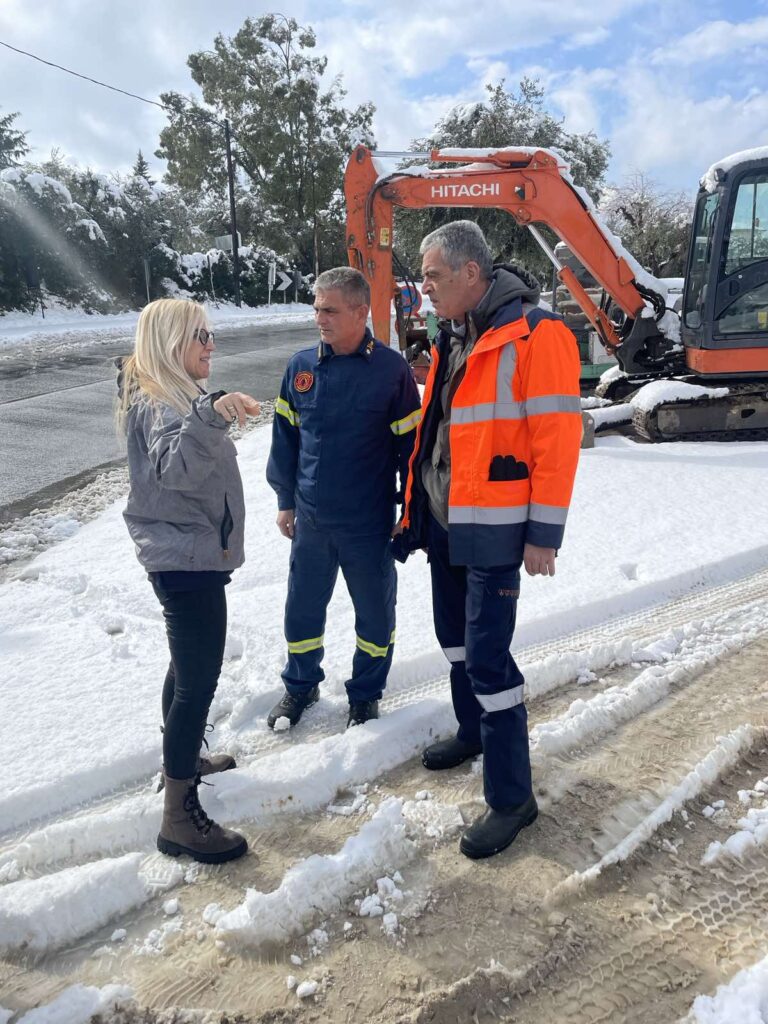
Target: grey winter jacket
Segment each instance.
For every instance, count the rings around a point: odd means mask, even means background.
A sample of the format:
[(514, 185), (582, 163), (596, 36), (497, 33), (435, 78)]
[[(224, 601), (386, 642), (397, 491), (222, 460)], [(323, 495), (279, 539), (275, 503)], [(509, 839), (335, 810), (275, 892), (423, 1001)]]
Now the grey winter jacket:
[(186, 417), (163, 403), (137, 402), (129, 411), (127, 437), (130, 489), (127, 506), (123, 514), (140, 562), (147, 571), (226, 571), (239, 567), (244, 561), (243, 535), (245, 510), (242, 485), (233, 442), (227, 436), (228, 423), (211, 407), (218, 394), (198, 397)]

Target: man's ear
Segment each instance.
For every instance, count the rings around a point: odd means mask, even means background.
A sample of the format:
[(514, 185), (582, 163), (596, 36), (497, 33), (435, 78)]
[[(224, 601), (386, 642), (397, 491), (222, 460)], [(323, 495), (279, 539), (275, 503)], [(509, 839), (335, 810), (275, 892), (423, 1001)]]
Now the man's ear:
[(465, 272), (468, 284), (471, 286), (475, 285), (481, 277), (480, 266), (474, 261), (470, 260), (465, 265)]

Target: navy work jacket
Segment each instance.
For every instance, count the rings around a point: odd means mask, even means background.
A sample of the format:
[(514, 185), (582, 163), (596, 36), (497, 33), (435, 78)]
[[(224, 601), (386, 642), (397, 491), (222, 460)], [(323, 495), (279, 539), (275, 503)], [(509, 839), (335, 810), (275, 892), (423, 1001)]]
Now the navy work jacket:
[(375, 339), (367, 329), (358, 350), (350, 356), (337, 356), (326, 343), (295, 353), (287, 367), (276, 404), (267, 474), (268, 482), (277, 493), (279, 510), (294, 509), (319, 529), (342, 529), (358, 535), (388, 532), (394, 524), (396, 502), (403, 500), (408, 465), (421, 415), (420, 397), (408, 365), (401, 355)]

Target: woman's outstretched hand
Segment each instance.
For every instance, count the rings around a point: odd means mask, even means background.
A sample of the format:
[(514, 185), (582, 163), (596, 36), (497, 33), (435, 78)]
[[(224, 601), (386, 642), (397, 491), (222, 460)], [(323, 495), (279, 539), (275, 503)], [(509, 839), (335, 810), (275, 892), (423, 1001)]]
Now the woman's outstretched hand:
[(237, 419), (240, 429), (244, 428), (247, 416), (257, 416), (260, 411), (260, 404), (253, 398), (247, 394), (239, 392), (231, 392), (223, 395), (213, 403), (214, 410), (218, 413), (228, 422)]

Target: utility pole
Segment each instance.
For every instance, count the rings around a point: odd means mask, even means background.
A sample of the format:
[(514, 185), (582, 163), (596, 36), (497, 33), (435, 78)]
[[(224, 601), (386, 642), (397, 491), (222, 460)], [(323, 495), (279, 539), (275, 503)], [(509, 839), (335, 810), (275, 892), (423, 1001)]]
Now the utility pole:
[(236, 217), (233, 162), (232, 158), (229, 119), (224, 119), (227, 165), (229, 189), (232, 247), (235, 293), (236, 306), (241, 307), (240, 284), (240, 267), (238, 245), (238, 235)]

